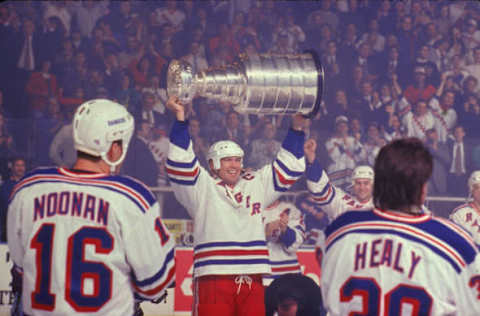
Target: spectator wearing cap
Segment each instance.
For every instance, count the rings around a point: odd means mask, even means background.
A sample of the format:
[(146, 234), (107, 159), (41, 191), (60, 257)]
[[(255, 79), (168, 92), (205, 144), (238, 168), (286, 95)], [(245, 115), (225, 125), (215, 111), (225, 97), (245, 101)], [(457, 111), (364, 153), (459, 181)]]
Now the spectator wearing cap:
[(365, 152), (360, 140), (348, 135), (349, 133), (348, 118), (344, 116), (338, 116), (335, 120), (335, 130), (333, 135), (326, 141), (325, 145), (329, 156), (332, 162), (328, 167), (327, 170), (329, 177), (334, 184), (341, 187), (350, 183), (350, 176), (357, 163), (365, 159)]
[(427, 78), (426, 71), (424, 67), (416, 67), (414, 70), (414, 83), (407, 86), (404, 92), (404, 97), (410, 104), (414, 104), (421, 100), (423, 101), (427, 101), (435, 94), (436, 90), (433, 85), (427, 84), (426, 79)]

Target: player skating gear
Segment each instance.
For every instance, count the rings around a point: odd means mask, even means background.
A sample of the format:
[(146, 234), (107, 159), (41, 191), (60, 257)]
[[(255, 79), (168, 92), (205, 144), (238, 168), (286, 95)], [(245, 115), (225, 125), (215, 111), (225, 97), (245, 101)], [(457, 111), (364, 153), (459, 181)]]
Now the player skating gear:
[(239, 145), (232, 141), (227, 140), (223, 141), (219, 141), (211, 145), (208, 152), (207, 157), (207, 161), (212, 160), (214, 170), (220, 169), (220, 159), (228, 157), (239, 157), (243, 158), (244, 152)]
[[(134, 129), (134, 119), (128, 112), (124, 106), (106, 99), (95, 99), (84, 103), (76, 110), (73, 121), (73, 132), (75, 149), (93, 156), (99, 156), (110, 166), (112, 171), (124, 160)], [(122, 154), (121, 158), (114, 162), (110, 161), (106, 155), (113, 142), (118, 140), (122, 141)]]

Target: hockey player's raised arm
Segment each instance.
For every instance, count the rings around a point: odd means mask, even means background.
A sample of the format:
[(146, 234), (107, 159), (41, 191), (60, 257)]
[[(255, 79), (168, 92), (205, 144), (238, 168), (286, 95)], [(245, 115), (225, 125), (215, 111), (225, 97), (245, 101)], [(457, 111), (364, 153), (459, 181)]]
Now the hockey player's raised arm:
[(264, 185), (264, 194), (267, 199), (266, 203), (267, 205), (278, 199), (281, 194), (286, 191), (303, 175), (305, 168), (304, 149), (303, 151), (305, 134), (303, 131), (304, 119), (299, 115), (295, 115), (292, 119), (292, 125), (288, 132), (274, 161), (270, 164), (265, 166), (259, 170), (258, 174), (261, 178)]
[[(166, 169), (168, 177), (174, 188), (175, 196), (186, 208), (190, 213), (194, 208), (188, 206), (193, 206), (200, 197), (197, 193), (201, 191), (195, 189), (201, 173), (206, 173), (199, 163), (197, 158), (194, 153), (193, 146), (188, 130), (188, 121), (185, 120), (185, 108), (180, 102), (177, 97), (170, 97), (167, 103), (167, 107), (175, 114), (176, 120), (173, 125), (170, 134), (169, 152), (166, 164)], [(193, 219), (196, 214), (190, 214)]]

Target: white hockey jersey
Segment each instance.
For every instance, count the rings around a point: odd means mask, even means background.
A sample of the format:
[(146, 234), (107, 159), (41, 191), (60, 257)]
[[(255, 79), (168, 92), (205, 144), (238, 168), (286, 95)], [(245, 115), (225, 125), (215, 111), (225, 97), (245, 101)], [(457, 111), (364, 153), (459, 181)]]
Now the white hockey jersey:
[(430, 214), (416, 216), (400, 215), (375, 209), (363, 211), (349, 211), (339, 216), (326, 230), (326, 250), (323, 258), (321, 286), (324, 303), (330, 316), (349, 315), (355, 312), (362, 315), (459, 315), (466, 316), (480, 315), (480, 258), (478, 250), (470, 236), (458, 226), (447, 220), (434, 217)]
[(167, 172), (177, 200), (185, 207), (194, 221), (194, 276), (229, 274), (270, 274), (270, 267), (261, 210), (277, 199), (303, 174), (305, 167), (303, 152), (304, 133), (289, 130), (275, 161), (256, 172), (243, 175), (233, 189), (226, 185), (219, 179), (213, 178), (206, 170), (201, 167), (193, 151), (187, 122), (176, 121), (172, 127), (167, 165)]
[(72, 315), (81, 313), (85, 315), (134, 315), (134, 298), (151, 300), (161, 297), (166, 289), (174, 280), (175, 269), (174, 258), (174, 240), (160, 219), (160, 209), (152, 192), (141, 183), (129, 177), (79, 172), (61, 168), (44, 168), (35, 170), (18, 183), (12, 192), (8, 213), (8, 246), (16, 269), (23, 274), (23, 289), (22, 298), (25, 313), (31, 315)]
[(356, 209), (369, 209), (373, 208), (373, 203), (372, 199), (364, 203), (359, 202), (358, 200), (345, 192), (331, 183), (327, 174), (321, 167), (318, 161), (316, 159), (313, 164), (309, 164), (306, 174), (307, 176), (307, 187), (314, 200), (328, 216), (330, 221), (334, 220), (338, 216), (349, 210)]
[(267, 238), (267, 243), (272, 273), (271, 275), (264, 276), (263, 282), (266, 287), (276, 278), (284, 274), (293, 273), (302, 273), (296, 252), (303, 243), (305, 239), (305, 224), (303, 218), (303, 214), (291, 203), (282, 201), (273, 204), (266, 208), (263, 212), (264, 225), (280, 219), (283, 216), (288, 217), (288, 225), (286, 231), (282, 234), (276, 234), (271, 238)]
[(472, 203), (466, 203), (455, 208), (449, 217), (452, 221), (463, 227), (466, 230), (471, 233), (472, 237), (476, 243), (480, 245), (480, 214)]

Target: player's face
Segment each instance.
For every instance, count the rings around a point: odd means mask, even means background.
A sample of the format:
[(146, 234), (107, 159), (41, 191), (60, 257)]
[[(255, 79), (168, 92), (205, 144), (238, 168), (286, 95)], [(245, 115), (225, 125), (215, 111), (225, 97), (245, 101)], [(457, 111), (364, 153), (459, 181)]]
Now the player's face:
[(358, 178), (360, 179), (355, 179), (353, 185), (353, 192), (355, 197), (362, 203), (367, 201), (372, 197), (373, 183), (371, 179), (364, 179)]
[(228, 185), (234, 186), (239, 180), (242, 168), (242, 157), (225, 157), (220, 160), (220, 168), (217, 172), (219, 177)]
[(474, 184), (472, 188), (472, 196), (474, 201), (478, 204), (480, 204), (480, 184), (476, 183), (478, 184)]

